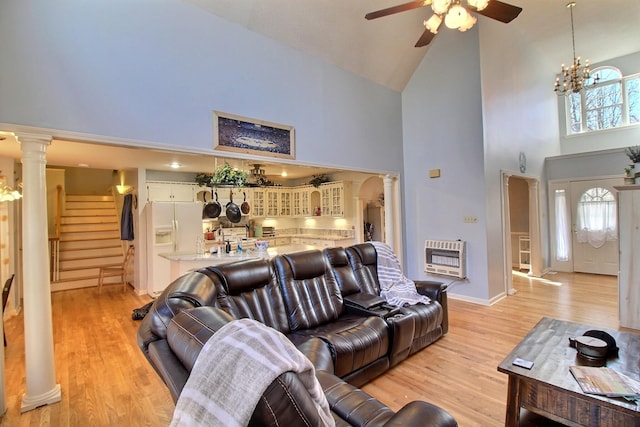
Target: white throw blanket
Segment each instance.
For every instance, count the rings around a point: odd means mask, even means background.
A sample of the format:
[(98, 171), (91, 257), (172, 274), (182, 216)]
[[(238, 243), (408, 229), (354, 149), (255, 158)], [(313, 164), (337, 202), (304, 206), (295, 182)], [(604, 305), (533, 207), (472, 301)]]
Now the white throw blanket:
[(246, 426), (262, 394), (275, 378), (287, 371), (296, 372), (310, 394), (325, 425), (330, 426), (335, 425), (324, 393), (316, 377), (314, 368), (310, 361), (281, 333), (256, 321), (249, 319), (234, 320), (225, 325), (211, 337), (203, 347), (196, 361), (185, 386), (178, 399), (170, 426)]
[(430, 299), (426, 296), (419, 294), (413, 281), (404, 276), (399, 260), (391, 247), (384, 243), (380, 242), (371, 242), (374, 246), (377, 253), (377, 269), (379, 281), (381, 288), (381, 297), (385, 299), (389, 304), (397, 306), (412, 305), (419, 303), (429, 303)]

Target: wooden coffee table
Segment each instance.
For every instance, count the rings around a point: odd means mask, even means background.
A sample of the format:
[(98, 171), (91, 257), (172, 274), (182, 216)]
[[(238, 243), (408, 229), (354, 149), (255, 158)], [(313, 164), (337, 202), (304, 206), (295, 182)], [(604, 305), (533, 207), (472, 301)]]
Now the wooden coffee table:
[[(607, 360), (606, 366), (614, 369), (637, 380), (640, 379), (640, 334), (616, 331), (548, 318), (543, 318), (499, 365), (497, 370), (508, 375), (508, 390), (505, 427), (518, 427), (521, 407), (552, 420), (571, 426), (601, 426), (605, 427), (640, 426), (640, 408), (636, 403), (616, 398), (611, 398), (583, 393), (569, 370), (569, 366), (586, 364), (577, 355), (577, 351), (569, 346), (569, 337), (579, 336), (591, 329), (604, 330), (614, 337), (620, 350), (618, 357)], [(517, 358), (534, 361), (534, 365), (531, 371), (511, 364)]]

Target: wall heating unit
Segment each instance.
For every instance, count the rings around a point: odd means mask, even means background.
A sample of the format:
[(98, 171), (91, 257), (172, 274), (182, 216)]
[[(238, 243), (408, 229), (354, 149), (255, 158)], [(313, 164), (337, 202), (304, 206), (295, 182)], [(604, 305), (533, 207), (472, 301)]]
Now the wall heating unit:
[(428, 273), (459, 278), (466, 278), (466, 242), (459, 240), (452, 241), (450, 240), (425, 240), (424, 250), (425, 256), (424, 271)]

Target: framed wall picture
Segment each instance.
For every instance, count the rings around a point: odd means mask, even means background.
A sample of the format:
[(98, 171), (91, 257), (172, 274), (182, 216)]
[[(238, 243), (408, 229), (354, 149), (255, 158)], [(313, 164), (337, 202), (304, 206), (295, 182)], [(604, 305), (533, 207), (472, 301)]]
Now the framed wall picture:
[(213, 115), (214, 127), (214, 150), (229, 151), (280, 158), (295, 159), (295, 148), (294, 127), (288, 126), (214, 111)]

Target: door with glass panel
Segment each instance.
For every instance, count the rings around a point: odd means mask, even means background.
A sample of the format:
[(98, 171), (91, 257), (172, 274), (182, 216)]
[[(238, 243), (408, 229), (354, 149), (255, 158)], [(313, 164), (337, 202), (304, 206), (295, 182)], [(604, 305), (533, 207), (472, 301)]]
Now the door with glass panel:
[(585, 181), (574, 181), (570, 182), (571, 204), (571, 212), (573, 260), (573, 271), (596, 274), (618, 275), (618, 237), (617, 214), (617, 193), (613, 186), (621, 184), (620, 179), (600, 179)]

